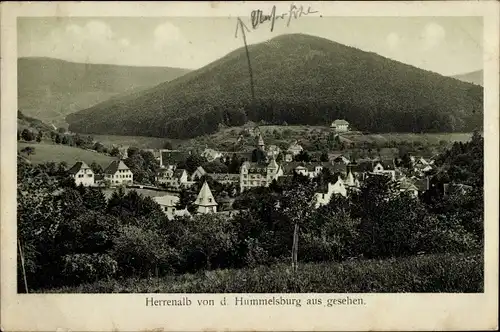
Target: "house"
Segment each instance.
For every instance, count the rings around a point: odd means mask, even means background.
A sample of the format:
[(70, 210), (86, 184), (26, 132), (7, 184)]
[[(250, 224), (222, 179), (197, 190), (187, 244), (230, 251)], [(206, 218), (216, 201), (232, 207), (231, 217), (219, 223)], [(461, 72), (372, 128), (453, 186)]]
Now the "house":
[(404, 178), (399, 179), (398, 183), (399, 191), (402, 193), (407, 193), (411, 195), (413, 197), (418, 197), (418, 189), (412, 181), (406, 177), (402, 177)]
[(334, 163), (339, 163), (347, 165), (351, 162), (350, 161), (348, 158), (341, 154), (331, 154), (333, 155), (329, 155), (329, 160), (330, 160)]
[(244, 190), (249, 188), (265, 186), (266, 187), (270, 185), (273, 180), (277, 180), (281, 176), (283, 175), (283, 170), (281, 166), (277, 164), (274, 158), (267, 164), (259, 163), (244, 162), (240, 168), (240, 191), (243, 192)]
[(189, 156), (189, 152), (185, 152), (177, 150), (161, 149), (159, 151), (160, 163), (160, 167), (166, 167), (169, 165), (176, 165), (180, 162), (184, 161)]
[(293, 157), (299, 154), (303, 151), (303, 147), (300, 145), (299, 145), (297, 141), (295, 141), (288, 147), (287, 152), (288, 155), (289, 153), (292, 157), (290, 161), (294, 158)]
[(207, 173), (202, 166), (198, 166), (196, 170), (191, 174), (191, 181), (195, 181), (199, 179), (205, 175), (207, 174)]
[(167, 218), (171, 220), (177, 216), (186, 216), (190, 217), (191, 215), (186, 208), (182, 209), (177, 209), (177, 205), (179, 201), (179, 197), (172, 195), (167, 195), (163, 196), (153, 197), (154, 201), (159, 204), (162, 210), (167, 216)]
[(316, 200), (315, 207), (317, 208), (323, 205), (327, 205), (330, 201), (332, 196), (338, 194), (344, 196), (342, 197), (347, 197), (347, 192), (346, 187), (343, 180), (342, 180), (340, 176), (339, 176), (337, 180), (334, 184), (330, 183), (328, 183), (328, 189), (326, 193), (316, 193), (315, 196)]
[(198, 206), (197, 211), (199, 213), (204, 213), (202, 214), (211, 213), (216, 213), (217, 211), (217, 204), (208, 185), (206, 181), (203, 184), (201, 189), (194, 204)]
[(224, 155), (220, 152), (213, 149), (207, 148), (202, 152), (201, 156), (205, 158), (209, 162), (215, 161), (217, 159), (223, 156)]
[(103, 172), (104, 176), (104, 181), (108, 181), (112, 185), (116, 185), (133, 184), (133, 174), (129, 168), (125, 164), (122, 160), (117, 161), (113, 161)]
[(392, 180), (396, 180), (396, 173), (393, 161), (377, 161), (374, 166), (372, 172), (373, 174), (380, 175), (385, 175), (389, 176)]
[(77, 186), (81, 184), (84, 186), (93, 186), (95, 183), (94, 173), (92, 170), (86, 163), (82, 162), (77, 162), (68, 171), (70, 175), (75, 181), (75, 183)]
[(240, 178), (239, 174), (221, 173), (209, 173), (208, 176), (209, 176), (214, 180), (222, 184), (238, 184)]
[(166, 180), (165, 184), (169, 187), (176, 188), (174, 189), (179, 189), (183, 187), (188, 187), (193, 183), (189, 181), (187, 171), (184, 169), (176, 169), (171, 177), (167, 179)]
[(276, 158), (281, 151), (281, 150), (278, 146), (274, 145), (269, 145), (267, 149), (267, 156), (271, 158)]
[(340, 119), (336, 119), (338, 120), (333, 121), (331, 125), (331, 128), (337, 132), (348, 132), (349, 130), (349, 124), (346, 120)]
[(173, 218), (174, 214), (177, 210), (176, 204), (179, 203), (179, 197), (172, 195), (164, 195), (166, 196), (162, 196), (154, 197), (153, 200), (160, 205), (160, 206), (162, 210), (169, 218), (169, 219)]

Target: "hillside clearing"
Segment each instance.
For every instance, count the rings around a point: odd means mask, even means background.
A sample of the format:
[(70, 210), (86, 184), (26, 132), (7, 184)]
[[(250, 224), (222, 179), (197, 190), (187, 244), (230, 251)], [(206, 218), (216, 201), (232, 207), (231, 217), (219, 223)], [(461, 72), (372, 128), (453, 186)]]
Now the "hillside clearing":
[(32, 143), (18, 142), (18, 152), (28, 146), (34, 147), (34, 153), (25, 157), (33, 163), (38, 163), (53, 162), (57, 163), (64, 162), (71, 166), (78, 161), (83, 161), (89, 165), (93, 162), (95, 162), (103, 167), (107, 167), (115, 158), (99, 153), (74, 147), (63, 145), (40, 143)]

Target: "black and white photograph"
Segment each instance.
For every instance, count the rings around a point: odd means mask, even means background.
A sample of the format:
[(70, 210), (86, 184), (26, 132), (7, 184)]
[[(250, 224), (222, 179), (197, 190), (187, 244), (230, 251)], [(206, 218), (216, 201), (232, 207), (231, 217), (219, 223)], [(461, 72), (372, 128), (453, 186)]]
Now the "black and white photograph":
[[(41, 294), (154, 294), (140, 299), (142, 307), (200, 305), (188, 294), (227, 294), (231, 307), (367, 306), (363, 293), (480, 294), (485, 293), (485, 168), (486, 113), (485, 18), (477, 15), (337, 16), (315, 3), (252, 3), (248, 4), (247, 15), (177, 15), (158, 11), (158, 16), (100, 15), (97, 2), (94, 16), (70, 14), (63, 10), (54, 16), (18, 16), (15, 20), (15, 35), (17, 83), (17, 171), (16, 216), (16, 253), (11, 256), (16, 263), (16, 293), (27, 298)], [(174, 300), (162, 300), (161, 294), (178, 294)], [(314, 298), (314, 294), (338, 294), (334, 297)], [(286, 295), (310, 294), (308, 299)]]
[(240, 293), (353, 292), (483, 292), (483, 143), (482, 18), (472, 17), (320, 17), (312, 8), (298, 6), (290, 17), (257, 12), (248, 23), (228, 18), (18, 18), (18, 292), (162, 292)]

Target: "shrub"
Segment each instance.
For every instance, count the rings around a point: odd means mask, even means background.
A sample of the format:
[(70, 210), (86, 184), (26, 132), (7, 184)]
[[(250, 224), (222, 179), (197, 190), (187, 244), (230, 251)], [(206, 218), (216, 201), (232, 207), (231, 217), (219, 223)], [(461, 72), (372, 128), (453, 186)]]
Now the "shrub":
[(114, 276), (117, 271), (117, 262), (108, 255), (106, 254), (70, 254), (62, 257), (62, 269), (61, 274), (67, 284), (72, 284), (93, 281), (100, 279), (108, 279)]

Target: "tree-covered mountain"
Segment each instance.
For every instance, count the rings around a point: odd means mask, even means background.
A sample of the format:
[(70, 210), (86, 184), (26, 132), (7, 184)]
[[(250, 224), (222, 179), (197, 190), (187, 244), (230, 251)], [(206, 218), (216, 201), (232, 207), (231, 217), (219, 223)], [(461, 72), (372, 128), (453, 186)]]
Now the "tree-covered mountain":
[(483, 70), (478, 70), (476, 71), (470, 72), (456, 75), (452, 76), (452, 77), (465, 82), (471, 83), (477, 85), (484, 86), (483, 79)]
[(127, 99), (117, 99), (99, 104), (68, 116), (67, 120), (72, 131), (101, 134), (138, 135), (177, 138), (186, 138), (215, 132), (221, 124), (232, 126), (242, 124), (248, 121), (264, 121), (277, 124), (328, 124), (332, 119), (343, 118), (350, 122), (353, 128), (376, 132), (440, 132), (469, 131), (482, 125), (482, 111), (483, 89), (477, 86), (385, 58), (374, 53), (366, 52), (325, 39), (303, 34), (290, 34), (276, 37), (266, 42), (249, 46), (255, 93), (255, 98), (252, 102), (248, 64), (245, 49), (241, 48), (208, 65), (169, 82), (161, 84)]
[(75, 63), (57, 59), (41, 57), (18, 58), (18, 108), (27, 115), (58, 126), (63, 125), (67, 114), (87, 108), (115, 96), (126, 95), (132, 92), (144, 90), (163, 82), (169, 81), (182, 75), (190, 70), (185, 69), (162, 67), (141, 67), (93, 64)]

